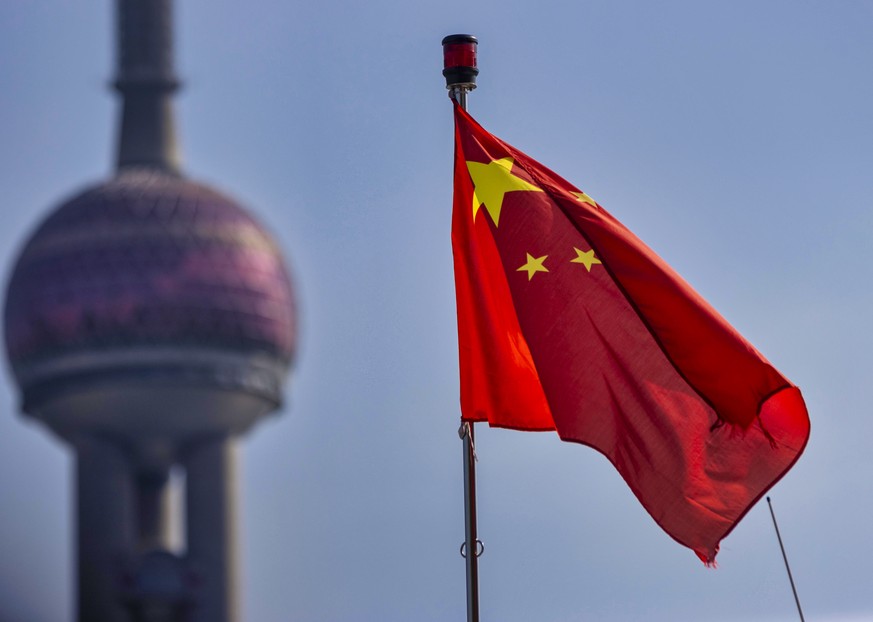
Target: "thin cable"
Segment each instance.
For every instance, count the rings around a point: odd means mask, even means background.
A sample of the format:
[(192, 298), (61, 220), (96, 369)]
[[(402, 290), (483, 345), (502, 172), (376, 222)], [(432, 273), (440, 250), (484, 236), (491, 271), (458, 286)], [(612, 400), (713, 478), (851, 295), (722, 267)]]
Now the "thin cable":
[(805, 622), (796, 588), (793, 579), (789, 564), (774, 512), (770, 497), (767, 495), (766, 500), (768, 504), (777, 537), (784, 561), (786, 569), (792, 590), (800, 618), (801, 622)]

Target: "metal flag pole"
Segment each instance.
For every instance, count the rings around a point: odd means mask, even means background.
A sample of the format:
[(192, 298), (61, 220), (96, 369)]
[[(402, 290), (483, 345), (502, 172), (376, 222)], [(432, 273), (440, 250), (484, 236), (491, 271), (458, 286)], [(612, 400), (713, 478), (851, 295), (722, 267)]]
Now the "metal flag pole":
[[(485, 549), (477, 537), (475, 452), (474, 435), (474, 423), (464, 421), (458, 431), (463, 444), (463, 459), (465, 511), (465, 540), (461, 547), (461, 554), (465, 559), (466, 567), (467, 622), (479, 622), (478, 558)], [(467, 94), (476, 87), (476, 77), (479, 72), (477, 66), (476, 55), (478, 42), (475, 36), (463, 34), (447, 35), (442, 41), (444, 56), (444, 74), (449, 95), (462, 109), (467, 110)]]
[(473, 423), (463, 422), (459, 431), (463, 447), (463, 458), (465, 509), (465, 540), (461, 546), (461, 555), (465, 558), (466, 570), (467, 622), (479, 622), (478, 558), (484, 550), (484, 546), (477, 537), (475, 451)]
[(770, 497), (768, 495), (766, 498), (780, 547), (788, 576), (801, 622), (804, 622), (804, 618), (801, 607), (797, 591), (795, 586), (790, 568), (785, 550), (776, 520)]

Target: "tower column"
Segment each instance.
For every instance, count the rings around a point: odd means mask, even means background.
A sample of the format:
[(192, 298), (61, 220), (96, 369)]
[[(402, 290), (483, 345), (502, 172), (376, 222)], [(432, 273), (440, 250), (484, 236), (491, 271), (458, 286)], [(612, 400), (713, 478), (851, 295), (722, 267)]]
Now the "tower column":
[(98, 438), (82, 436), (73, 442), (77, 452), (76, 478), (77, 492), (77, 507), (78, 622), (128, 622), (129, 618), (120, 601), (121, 571), (125, 556), (130, 549), (134, 539), (133, 528), (134, 497), (130, 470), (128, 462), (120, 449)]
[(169, 475), (168, 470), (152, 470), (138, 473), (135, 478), (136, 484), (138, 536), (138, 546), (141, 551), (158, 550), (170, 550), (170, 534), (172, 517), (171, 513)]
[(185, 460), (187, 472), (186, 487), (186, 528), (188, 559), (202, 578), (192, 622), (239, 622), (239, 606), (237, 572), (236, 501), (238, 494), (237, 470), (238, 450), (236, 440), (230, 436), (204, 440), (190, 447)]

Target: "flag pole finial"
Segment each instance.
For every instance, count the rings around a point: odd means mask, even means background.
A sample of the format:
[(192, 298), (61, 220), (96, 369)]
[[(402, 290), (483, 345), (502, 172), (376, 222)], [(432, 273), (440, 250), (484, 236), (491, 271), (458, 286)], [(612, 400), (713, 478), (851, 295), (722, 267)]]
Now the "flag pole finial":
[(466, 109), (466, 94), (476, 88), (476, 79), (479, 73), (477, 65), (477, 51), (478, 41), (475, 36), (467, 34), (455, 34), (444, 37), (442, 41), (444, 60), (443, 74), (446, 80), (446, 86), (449, 91), (449, 96)]

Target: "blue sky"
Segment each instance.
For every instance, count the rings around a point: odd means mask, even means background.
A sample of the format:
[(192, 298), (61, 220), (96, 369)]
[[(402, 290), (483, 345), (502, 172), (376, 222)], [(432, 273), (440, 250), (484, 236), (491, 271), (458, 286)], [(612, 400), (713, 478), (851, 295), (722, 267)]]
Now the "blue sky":
[[(873, 552), (869, 390), (873, 362), (870, 311), (873, 300), (873, 100), (872, 2), (777, 1), (703, 2), (407, 2), (376, 0), (367, 3), (186, 0), (177, 5), (177, 61), (186, 85), (177, 106), (186, 173), (240, 198), (274, 232), (292, 266), (301, 302), (302, 344), (285, 409), (244, 440), (242, 533), (246, 619), (256, 622), (458, 620), (463, 618), (462, 505), (456, 346), (450, 242), (452, 117), (441, 74), (441, 38), (464, 31), (479, 36), (480, 86), (470, 97), (470, 110), (485, 127), (583, 188), (664, 257), (805, 393), (813, 429), (806, 455), (771, 493), (807, 618), (842, 622), (873, 618), (868, 559)], [(558, 441), (557, 436), (481, 429), (479, 436), (482, 619), (509, 622), (581, 620), (793, 620), (796, 614), (766, 504), (758, 504), (724, 543), (714, 572), (659, 530), (608, 463), (596, 452)], [(112, 2), (12, 0), (0, 4), (0, 178), (2, 271), (7, 278), (19, 248), (41, 218), (69, 194), (111, 173), (117, 108), (106, 86), (113, 73)], [(7, 373), (0, 394), (0, 620), (72, 621), (71, 452), (17, 413), (18, 397)]]

